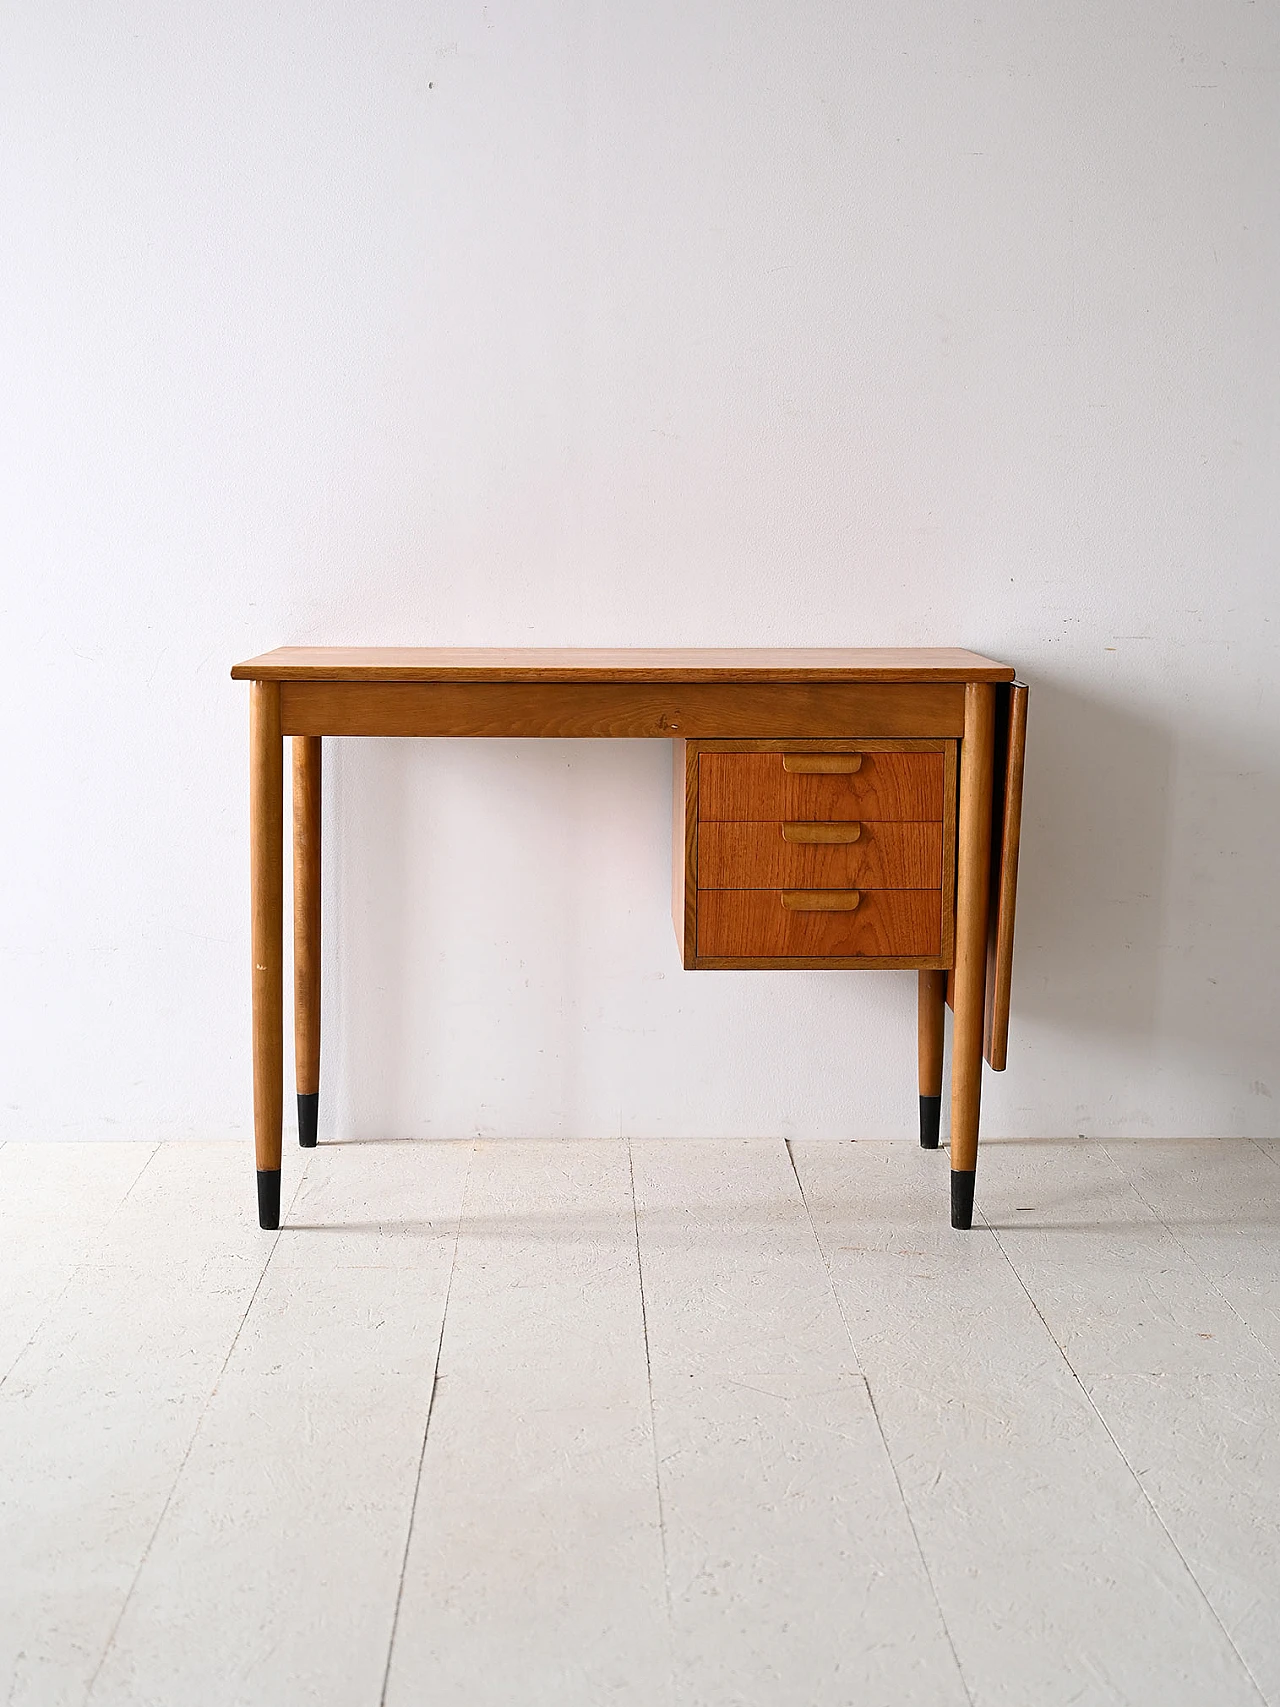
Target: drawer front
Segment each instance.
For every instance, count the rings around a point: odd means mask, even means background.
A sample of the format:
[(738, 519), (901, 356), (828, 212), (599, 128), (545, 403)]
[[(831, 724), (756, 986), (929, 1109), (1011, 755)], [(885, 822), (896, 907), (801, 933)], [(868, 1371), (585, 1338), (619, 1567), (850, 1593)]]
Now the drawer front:
[[(787, 755), (777, 752), (703, 752), (699, 758), (699, 821), (821, 820), (842, 821), (871, 819), (907, 822), (939, 822), (944, 816), (945, 759), (942, 752), (869, 752), (862, 755), (859, 769), (847, 774), (807, 774), (784, 768)], [(806, 754), (795, 757), (811, 761), (816, 755)]]
[(943, 838), (941, 823), (872, 821), (830, 826), (837, 834), (857, 830), (857, 839), (847, 843), (811, 843), (787, 837), (823, 832), (820, 824), (810, 831), (804, 820), (793, 824), (713, 821), (699, 823), (697, 851), (699, 889), (935, 889), (941, 887)]
[(942, 946), (942, 897), (940, 891), (873, 891), (863, 894), (852, 911), (802, 911), (783, 905), (783, 891), (700, 890), (697, 899), (697, 953), (710, 958), (836, 957), (928, 957), (940, 954)]

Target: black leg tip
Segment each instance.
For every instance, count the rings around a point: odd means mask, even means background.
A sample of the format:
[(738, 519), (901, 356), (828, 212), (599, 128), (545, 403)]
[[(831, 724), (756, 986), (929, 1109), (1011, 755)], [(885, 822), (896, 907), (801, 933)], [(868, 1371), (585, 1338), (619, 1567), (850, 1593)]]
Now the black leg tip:
[(281, 1171), (277, 1169), (269, 1171), (257, 1170), (257, 1185), (259, 1220), (260, 1228), (268, 1230), (278, 1230), (280, 1222)]
[(318, 1093), (297, 1093), (298, 1134), (300, 1146), (307, 1148), (316, 1147), (317, 1141), (318, 1111)]
[(937, 1149), (939, 1145), (941, 1102), (941, 1096), (927, 1096), (921, 1095), (919, 1099), (920, 1107), (920, 1145), (927, 1149)]
[(951, 1224), (954, 1229), (968, 1230), (972, 1227), (975, 1182), (975, 1170), (958, 1171), (952, 1170), (951, 1175)]

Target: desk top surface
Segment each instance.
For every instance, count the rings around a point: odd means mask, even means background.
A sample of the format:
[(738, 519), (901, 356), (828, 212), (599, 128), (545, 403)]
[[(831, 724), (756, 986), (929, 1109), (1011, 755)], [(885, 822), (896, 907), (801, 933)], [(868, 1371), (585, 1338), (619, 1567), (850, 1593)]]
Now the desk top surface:
[(589, 649), (511, 648), (283, 647), (235, 665), (231, 673), (236, 680), (393, 682), (400, 681), (539, 682), (902, 682), (937, 683), (1010, 681), (1016, 673), (1012, 667), (963, 649), (939, 648), (759, 649)]

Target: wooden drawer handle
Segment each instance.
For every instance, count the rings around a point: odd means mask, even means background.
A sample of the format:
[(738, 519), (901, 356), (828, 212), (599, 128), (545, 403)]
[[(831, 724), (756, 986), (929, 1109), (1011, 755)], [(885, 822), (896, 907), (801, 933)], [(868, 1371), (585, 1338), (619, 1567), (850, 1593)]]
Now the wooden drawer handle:
[(787, 842), (805, 844), (850, 844), (858, 841), (861, 835), (861, 824), (856, 822), (844, 823), (789, 822), (781, 824), (782, 836)]
[(858, 891), (813, 891), (790, 890), (780, 892), (781, 905), (788, 910), (806, 912), (834, 912), (855, 910), (859, 904), (861, 897)]
[(807, 754), (787, 753), (783, 755), (783, 771), (798, 774), (853, 774), (860, 770), (863, 762), (863, 755), (859, 753), (821, 753)]

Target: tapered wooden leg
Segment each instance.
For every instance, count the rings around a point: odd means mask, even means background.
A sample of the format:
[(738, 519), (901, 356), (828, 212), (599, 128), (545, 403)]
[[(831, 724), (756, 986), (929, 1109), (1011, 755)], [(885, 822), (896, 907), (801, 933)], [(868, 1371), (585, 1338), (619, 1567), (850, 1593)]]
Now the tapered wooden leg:
[(920, 1141), (923, 1148), (937, 1149), (939, 1141), (944, 1042), (944, 1021), (947, 971), (920, 971), (919, 975), (918, 1002), (919, 1089), (920, 1111)]
[(951, 1224), (958, 1228), (971, 1228), (979, 1128), (984, 1019), (994, 743), (995, 688), (990, 684), (966, 683), (965, 720), (960, 769), (956, 907), (956, 961), (953, 976), (954, 1008), (951, 1121)]
[(250, 686), (250, 811), (252, 940), (252, 1043), (255, 1141), (260, 1226), (271, 1229), (279, 1227), (283, 1091), (282, 979), (283, 975), (283, 755), (278, 682), (253, 682)]
[(296, 1082), (299, 1144), (314, 1148), (317, 1138), (321, 1023), (321, 738), (302, 736), (293, 738), (293, 813), (295, 1040)]

